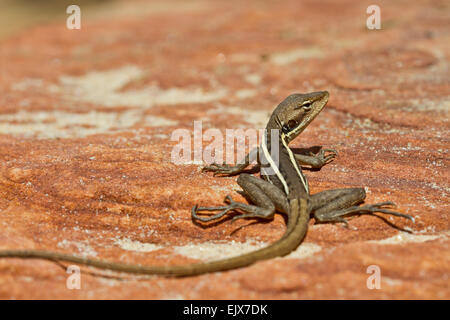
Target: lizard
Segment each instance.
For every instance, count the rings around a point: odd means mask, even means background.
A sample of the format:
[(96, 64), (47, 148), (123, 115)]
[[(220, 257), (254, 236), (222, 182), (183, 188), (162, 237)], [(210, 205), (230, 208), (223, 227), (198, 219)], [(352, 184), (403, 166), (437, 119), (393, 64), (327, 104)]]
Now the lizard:
[[(225, 199), (226, 205), (215, 207), (200, 207), (196, 205), (191, 210), (191, 219), (206, 222), (219, 219), (232, 210), (242, 213), (233, 217), (233, 221), (242, 218), (273, 219), (275, 212), (287, 214), (287, 224), (285, 233), (280, 239), (265, 247), (239, 256), (208, 262), (203, 262), (184, 265), (154, 266), (120, 263), (48, 251), (34, 250), (0, 250), (0, 258), (14, 258), (45, 259), (55, 261), (63, 261), (126, 273), (172, 276), (192, 276), (206, 273), (222, 271), (248, 266), (258, 261), (287, 255), (298, 247), (306, 236), (311, 213), (318, 222), (341, 222), (347, 225), (346, 216), (356, 214), (372, 214), (376, 212), (407, 218), (414, 221), (413, 217), (388, 209), (395, 204), (391, 202), (383, 202), (371, 205), (357, 206), (365, 200), (365, 188), (354, 188), (327, 190), (311, 195), (307, 179), (301, 169), (301, 165), (309, 165), (315, 168), (320, 168), (334, 158), (337, 154), (333, 149), (323, 150), (315, 155), (307, 155), (294, 154), (288, 144), (302, 132), (321, 111), (327, 103), (330, 94), (326, 91), (290, 95), (278, 105), (271, 115), (266, 127), (264, 137), (260, 145), (247, 154), (244, 160), (236, 166), (212, 164), (202, 170), (227, 175), (240, 174), (237, 182), (253, 204), (247, 204), (233, 201), (229, 195)], [(243, 172), (250, 163), (251, 155), (256, 152), (261, 178)], [(221, 211), (211, 215), (210, 211)], [(209, 216), (204, 217), (202, 213), (209, 213)], [(270, 153), (269, 149), (279, 151)], [(330, 154), (324, 155), (327, 150)]]

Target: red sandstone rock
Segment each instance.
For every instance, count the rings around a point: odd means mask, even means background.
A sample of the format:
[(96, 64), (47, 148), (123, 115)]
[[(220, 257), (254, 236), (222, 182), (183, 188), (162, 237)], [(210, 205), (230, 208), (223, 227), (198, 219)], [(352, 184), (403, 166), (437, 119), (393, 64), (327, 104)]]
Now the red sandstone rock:
[[(180, 12), (175, 6), (158, 10), (141, 2), (123, 1), (120, 8), (134, 8), (134, 18), (116, 12), (113, 19), (103, 16), (84, 21), (80, 31), (71, 31), (58, 24), (30, 29), (0, 42), (0, 249), (33, 248), (59, 251), (117, 261), (146, 264), (180, 264), (237, 254), (276, 240), (284, 231), (284, 219), (277, 215), (271, 223), (225, 222), (207, 228), (191, 223), (190, 208), (195, 204), (218, 205), (228, 193), (237, 199), (235, 178), (216, 178), (200, 171), (198, 164), (176, 165), (171, 162), (172, 132), (178, 128), (193, 130), (193, 120), (203, 120), (203, 128), (262, 128), (274, 106), (290, 93), (327, 90), (332, 94), (328, 106), (292, 146), (297, 147), (322, 146), (340, 151), (337, 159), (317, 172), (307, 172), (313, 193), (332, 188), (368, 186), (367, 203), (391, 200), (398, 204), (398, 209), (417, 218), (414, 225), (401, 219), (388, 219), (398, 226), (410, 229), (412, 234), (400, 232), (376, 217), (363, 216), (350, 219), (351, 230), (335, 225), (311, 225), (304, 244), (290, 257), (261, 262), (248, 268), (190, 278), (178, 279), (126, 277), (127, 282), (83, 273), (80, 291), (66, 289), (67, 274), (55, 262), (0, 259), (0, 299), (42, 298), (119, 299), (130, 298), (185, 299), (299, 299), (334, 298), (413, 299), (449, 299), (449, 157), (449, 24), (438, 1), (381, 4), (383, 30), (365, 30), (366, 4), (348, 1), (318, 3), (314, 1), (248, 2), (246, 7), (235, 1), (220, 2), (200, 1)], [(369, 265), (379, 265), (381, 272), (381, 289), (369, 290), (366, 285)]]

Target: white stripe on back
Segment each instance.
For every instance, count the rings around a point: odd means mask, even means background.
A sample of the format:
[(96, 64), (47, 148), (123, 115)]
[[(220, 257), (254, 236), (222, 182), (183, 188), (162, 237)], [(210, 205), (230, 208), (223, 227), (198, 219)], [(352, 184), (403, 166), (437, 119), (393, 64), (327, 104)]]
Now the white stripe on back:
[(290, 194), (289, 193), (289, 189), (285, 180), (275, 163), (268, 151), (266, 143), (267, 139), (267, 129), (265, 132), (265, 136), (261, 144), (262, 149), (264, 154), (270, 165), (273, 169), (279, 180), (280, 180), (284, 187), (286, 195)]
[(284, 133), (281, 133), (281, 139), (284, 146), (288, 152), (291, 162), (296, 170), (307, 193), (309, 194), (309, 189), (308, 184), (306, 180), (306, 178), (302, 173), (299, 168), (296, 160), (291, 149), (288, 146), (285, 140), (285, 136)]

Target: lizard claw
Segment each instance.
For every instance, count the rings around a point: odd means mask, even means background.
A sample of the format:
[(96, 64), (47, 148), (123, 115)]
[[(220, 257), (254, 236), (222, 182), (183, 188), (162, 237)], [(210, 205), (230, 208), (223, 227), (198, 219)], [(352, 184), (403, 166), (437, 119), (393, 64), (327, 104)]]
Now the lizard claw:
[[(198, 207), (196, 204), (191, 210), (191, 215), (194, 220), (199, 220), (203, 222), (207, 222), (218, 219), (225, 215), (226, 213), (234, 208), (232, 205), (215, 207)], [(216, 214), (214, 214), (208, 217), (204, 217), (198, 216), (198, 212), (201, 211), (216, 211), (218, 210), (222, 210), (222, 211)]]
[[(227, 195), (224, 200), (224, 201), (227, 205), (226, 206), (208, 207), (198, 207), (198, 205), (194, 206), (191, 211), (191, 215), (194, 220), (199, 220), (203, 222), (208, 222), (214, 220), (216, 220), (220, 218), (230, 211), (235, 209), (236, 207), (236, 202), (233, 201), (230, 195)], [(220, 209), (220, 213), (214, 214), (208, 217), (204, 217), (198, 216), (198, 212), (201, 211), (219, 211)]]
[(394, 211), (388, 209), (395, 207), (396, 206), (394, 202), (388, 201), (387, 202), (383, 202), (370, 205), (365, 205), (358, 208), (362, 211), (365, 211), (371, 213), (378, 212), (391, 215), (405, 218), (411, 220), (414, 224), (415, 222), (415, 218), (410, 215), (406, 214), (404, 214)]
[(327, 164), (334, 160), (334, 159), (337, 155), (337, 151), (333, 149), (320, 149), (320, 151), (315, 154), (312, 152), (309, 153), (309, 155), (312, 159), (306, 164), (311, 165), (312, 168), (321, 168)]
[(329, 152), (334, 154), (337, 155), (338, 153), (338, 151), (334, 149), (328, 148), (330, 149), (320, 149), (323, 150), (325, 152)]
[[(334, 160), (334, 159), (337, 155), (338, 154), (336, 150), (332, 149), (321, 149), (317, 155), (316, 156), (322, 161), (324, 165), (329, 163)], [(330, 154), (325, 154), (328, 153)]]

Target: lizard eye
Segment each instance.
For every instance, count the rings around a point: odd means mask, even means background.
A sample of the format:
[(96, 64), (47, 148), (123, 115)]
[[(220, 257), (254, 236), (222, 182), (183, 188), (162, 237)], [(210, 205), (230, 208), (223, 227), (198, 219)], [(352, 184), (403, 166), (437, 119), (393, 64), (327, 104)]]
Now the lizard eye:
[(305, 111), (307, 111), (311, 110), (312, 105), (311, 102), (307, 102), (302, 105), (302, 106)]

